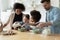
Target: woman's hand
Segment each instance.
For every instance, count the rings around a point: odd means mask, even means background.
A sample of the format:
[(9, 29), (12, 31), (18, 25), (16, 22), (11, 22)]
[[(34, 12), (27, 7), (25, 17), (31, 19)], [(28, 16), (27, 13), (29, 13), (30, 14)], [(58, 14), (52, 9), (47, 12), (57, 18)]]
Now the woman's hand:
[(3, 31), (3, 25), (4, 24), (0, 23), (0, 32)]

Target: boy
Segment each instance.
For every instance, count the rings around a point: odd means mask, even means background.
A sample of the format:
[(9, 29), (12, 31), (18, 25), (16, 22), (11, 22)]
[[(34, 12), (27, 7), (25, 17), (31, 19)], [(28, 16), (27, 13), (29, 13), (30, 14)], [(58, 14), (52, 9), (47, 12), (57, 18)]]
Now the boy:
[(32, 10), (30, 13), (31, 17), (30, 15), (30, 25), (32, 26), (30, 26), (33, 32), (35, 33), (38, 32), (36, 33), (41, 33), (43, 29), (41, 28), (35, 27), (38, 25), (41, 18), (41, 16), (40, 12), (36, 10)]
[(26, 13), (23, 17), (23, 22), (20, 22), (21, 26), (22, 29), (23, 27), (26, 28), (27, 32), (28, 31), (30, 30), (29, 21), (30, 16), (27, 14)]
[(39, 22), (40, 18), (41, 20), (41, 15), (39, 11), (34, 10), (30, 12), (30, 16), (31, 14), (30, 19), (30, 23), (31, 25), (35, 25), (36, 26)]

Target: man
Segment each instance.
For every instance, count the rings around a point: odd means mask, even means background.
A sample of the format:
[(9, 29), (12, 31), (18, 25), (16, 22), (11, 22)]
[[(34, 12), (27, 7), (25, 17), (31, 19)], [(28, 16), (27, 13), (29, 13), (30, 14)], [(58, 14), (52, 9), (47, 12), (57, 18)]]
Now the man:
[(43, 5), (43, 6), (47, 12), (46, 13), (46, 23), (44, 23), (44, 22), (37, 25), (40, 27), (45, 27), (48, 26), (46, 27), (51, 26), (51, 33), (54, 34), (60, 34), (60, 9), (56, 7), (51, 6), (51, 1), (49, 0), (41, 0), (41, 2)]

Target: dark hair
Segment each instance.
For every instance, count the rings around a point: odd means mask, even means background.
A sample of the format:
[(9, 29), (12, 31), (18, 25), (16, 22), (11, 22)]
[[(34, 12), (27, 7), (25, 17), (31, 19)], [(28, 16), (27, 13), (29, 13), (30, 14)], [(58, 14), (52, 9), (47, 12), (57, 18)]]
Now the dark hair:
[(47, 2), (50, 3), (50, 0), (41, 0), (41, 3)]
[(14, 12), (16, 9), (22, 9), (20, 10), (25, 11), (25, 6), (23, 4), (19, 3), (15, 3), (13, 7)]
[(30, 18), (29, 14), (25, 14), (24, 16), (28, 19)]
[(41, 19), (41, 15), (39, 11), (34, 10), (30, 12), (31, 15), (34, 21), (37, 22)]

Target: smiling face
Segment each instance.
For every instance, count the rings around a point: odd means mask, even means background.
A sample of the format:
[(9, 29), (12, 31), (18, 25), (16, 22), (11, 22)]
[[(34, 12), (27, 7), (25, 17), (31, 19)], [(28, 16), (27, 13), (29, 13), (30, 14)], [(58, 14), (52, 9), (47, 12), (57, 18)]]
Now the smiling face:
[(15, 13), (19, 15), (20, 13), (21, 15), (22, 11), (21, 9), (17, 9), (16, 8)]
[(31, 15), (30, 17), (30, 21), (28, 22), (33, 23), (35, 23), (35, 21), (32, 17)]
[(50, 2), (46, 2), (42, 3), (42, 4), (45, 9), (45, 10), (49, 10), (51, 6)]

